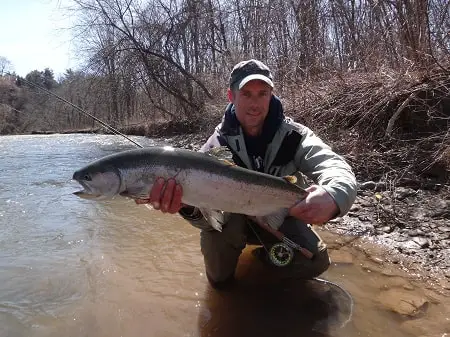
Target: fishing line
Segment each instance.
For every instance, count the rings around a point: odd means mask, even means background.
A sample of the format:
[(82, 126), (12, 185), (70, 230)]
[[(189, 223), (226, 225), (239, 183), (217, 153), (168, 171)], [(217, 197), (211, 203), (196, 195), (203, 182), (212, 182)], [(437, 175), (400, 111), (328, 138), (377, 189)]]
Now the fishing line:
[[(334, 282), (317, 277), (316, 277), (312, 279), (314, 280), (321, 283), (330, 285), (335, 287), (341, 290), (344, 295), (348, 299), (349, 303), (349, 312), (348, 316), (344, 322), (340, 324), (339, 328), (341, 329), (345, 327), (352, 319), (353, 314), (354, 310), (354, 302), (353, 298), (350, 293), (338, 284)], [(317, 331), (321, 331), (318, 328)], [(317, 329), (312, 329), (315, 330)]]
[(114, 133), (121, 136), (125, 138), (140, 148), (143, 148), (143, 146), (130, 138), (116, 129), (109, 125), (93, 115), (86, 111), (69, 101), (60, 96), (41, 86), (37, 84), (27, 80), (24, 78), (18, 77), (17, 79), (18, 83), (22, 82), (22, 81), (52, 96), (69, 105), (75, 109), (89, 117), (93, 118), (96, 121)]

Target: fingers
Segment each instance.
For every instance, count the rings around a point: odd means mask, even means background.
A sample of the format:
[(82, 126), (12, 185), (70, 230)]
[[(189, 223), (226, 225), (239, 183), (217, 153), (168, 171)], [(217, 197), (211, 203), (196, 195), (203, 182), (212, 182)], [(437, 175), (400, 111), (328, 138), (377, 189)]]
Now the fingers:
[(307, 213), (310, 209), (309, 205), (306, 203), (306, 199), (302, 201), (293, 206), (289, 211), (289, 215), (303, 220), (305, 213)]
[(171, 206), (174, 194), (175, 187), (177, 182), (173, 179), (168, 179), (170, 180), (167, 180), (161, 200), (161, 209), (164, 213), (168, 211)]
[(151, 203), (154, 209), (159, 210), (165, 213), (174, 213), (178, 212), (182, 205), (181, 201), (182, 199), (182, 186), (176, 183), (175, 179), (168, 179), (167, 181), (162, 178), (158, 178), (155, 182), (150, 193), (149, 199), (141, 201), (136, 200), (137, 204), (147, 203)]
[(307, 217), (311, 210), (310, 201), (311, 197), (311, 193), (317, 190), (317, 185), (313, 185), (308, 187), (305, 191), (309, 193), (309, 195), (304, 199), (293, 206), (289, 211), (289, 215), (305, 221), (307, 221), (306, 217)]
[(292, 207), (289, 211), (289, 215), (297, 218), (307, 223), (314, 224), (319, 224), (327, 222), (330, 219), (338, 212), (338, 207), (331, 195), (322, 188), (314, 185), (308, 188), (309, 195), (302, 201)]
[(168, 209), (167, 212), (172, 214), (178, 212), (182, 206), (181, 199), (182, 201), (182, 189), (181, 185), (177, 184), (176, 183), (174, 190), (173, 197), (172, 195), (172, 200)]
[(149, 201), (155, 209), (159, 210), (161, 205), (161, 194), (164, 189), (165, 181), (163, 178), (158, 178), (155, 182), (150, 193)]
[(308, 187), (308, 189), (307, 187), (305, 191), (308, 192), (313, 192), (317, 190), (318, 188), (318, 186), (316, 185), (312, 185)]
[(134, 199), (135, 203), (138, 204), (147, 204), (149, 203), (149, 199)]
[(319, 224), (324, 223), (329, 220), (329, 211), (327, 205), (318, 201), (308, 202), (304, 200), (295, 206), (290, 209), (289, 214), (294, 217), (303, 221), (306, 223), (315, 224)]

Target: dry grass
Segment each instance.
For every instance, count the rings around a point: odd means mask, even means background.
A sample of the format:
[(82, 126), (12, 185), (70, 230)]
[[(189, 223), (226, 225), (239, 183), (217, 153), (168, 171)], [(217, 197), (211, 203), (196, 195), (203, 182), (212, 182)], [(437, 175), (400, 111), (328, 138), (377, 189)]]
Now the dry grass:
[(291, 88), (286, 94), (295, 98), (287, 101), (286, 107), (287, 113), (314, 130), (325, 140), (331, 143), (336, 150), (344, 155), (360, 177), (375, 179), (389, 178), (397, 180), (431, 178), (448, 182), (450, 167), (450, 72), (439, 67), (426, 71), (411, 73), (399, 73), (384, 71), (374, 74), (360, 74), (356, 73), (337, 76)]

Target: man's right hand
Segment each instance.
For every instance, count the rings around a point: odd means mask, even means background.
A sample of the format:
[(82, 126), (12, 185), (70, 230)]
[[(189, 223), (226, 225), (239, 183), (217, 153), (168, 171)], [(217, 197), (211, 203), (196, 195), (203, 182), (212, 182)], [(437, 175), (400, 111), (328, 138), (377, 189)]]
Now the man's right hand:
[(149, 199), (139, 199), (135, 200), (136, 204), (145, 204), (150, 203), (155, 210), (160, 210), (164, 213), (169, 213), (173, 214), (178, 212), (183, 205), (181, 201), (182, 199), (182, 186), (176, 183), (175, 179), (171, 178), (166, 181), (164, 178), (158, 178), (153, 185), (149, 195)]

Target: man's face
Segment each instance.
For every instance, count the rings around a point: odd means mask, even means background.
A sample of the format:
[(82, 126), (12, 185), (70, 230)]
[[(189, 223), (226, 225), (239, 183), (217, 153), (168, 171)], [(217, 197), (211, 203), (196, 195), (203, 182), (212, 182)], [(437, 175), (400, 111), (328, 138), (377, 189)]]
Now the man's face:
[(269, 105), (272, 93), (272, 88), (265, 82), (258, 80), (252, 80), (243, 86), (242, 89), (233, 91), (229, 90), (228, 93), (229, 100), (234, 104), (237, 118), (244, 130), (249, 134), (253, 136), (258, 135), (262, 130), (264, 122), (269, 110)]

